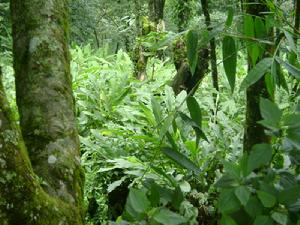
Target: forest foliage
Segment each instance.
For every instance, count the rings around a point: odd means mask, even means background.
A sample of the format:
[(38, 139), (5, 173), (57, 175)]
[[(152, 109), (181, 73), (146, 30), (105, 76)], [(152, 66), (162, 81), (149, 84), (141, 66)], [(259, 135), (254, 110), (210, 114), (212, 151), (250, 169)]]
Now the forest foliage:
[[(297, 15), (293, 1), (260, 1), (269, 9), (262, 18), (242, 11), (240, 1), (208, 1), (211, 23), (208, 28), (202, 14), (201, 1), (191, 0), (166, 0), (164, 14), (166, 30), (162, 31), (151, 31), (143, 36), (137, 36), (137, 15), (148, 15), (147, 1), (73, 0), (70, 5), (71, 37), (70, 50), (72, 58), (71, 69), (81, 147), (81, 161), (85, 171), (85, 197), (86, 223), (90, 225), (103, 224), (149, 224), (154, 225), (187, 224), (191, 225), (204, 224), (234, 225), (239, 224), (269, 225), (276, 224), (285, 225), (300, 224), (300, 181), (299, 177), (300, 151), (300, 110), (299, 93), (300, 65), (299, 28), (294, 27), (294, 19)], [(212, 40), (216, 40), (216, 51), (218, 75), (218, 90), (213, 86), (212, 65), (208, 68), (203, 79), (197, 81), (195, 92), (183, 91), (177, 94), (172, 88), (172, 82), (178, 71), (174, 62), (175, 57), (174, 43), (182, 42), (186, 45), (181, 53), (192, 77), (196, 75), (200, 56), (199, 51), (209, 47)], [(1, 27), (0, 66), (3, 72), (5, 88), (16, 120), (18, 119), (18, 111), (15, 101), (13, 59), (12, 54), (8, 3), (0, 3), (0, 17)], [(247, 105), (246, 90), (261, 81), (265, 81), (268, 98), (262, 95), (255, 100), (262, 119), (256, 123), (261, 125), (269, 141), (265, 143), (257, 143), (247, 150), (244, 144)], [(142, 53), (146, 58), (146, 79), (142, 81), (133, 76), (136, 67), (133, 54), (136, 46), (142, 46)], [(182, 12), (189, 12), (180, 17)], [(139, 14), (136, 10), (139, 3)]]

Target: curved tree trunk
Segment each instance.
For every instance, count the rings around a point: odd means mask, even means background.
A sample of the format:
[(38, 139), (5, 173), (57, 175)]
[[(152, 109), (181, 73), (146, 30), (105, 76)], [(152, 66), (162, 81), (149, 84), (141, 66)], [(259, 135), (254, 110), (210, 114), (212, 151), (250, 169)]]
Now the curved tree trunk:
[(17, 103), (19, 110), (22, 136), (12, 122), (2, 86), (0, 91), (1, 127), (0, 139), (1, 143), (1, 178), (5, 180), (0, 182), (0, 217), (10, 225), (26, 224), (63, 224), (72, 225), (83, 224), (83, 185), (84, 177), (80, 162), (79, 144), (74, 111), (74, 104), (71, 86), (70, 61), (68, 49), (68, 0), (11, 0), (11, 7), (13, 30), (13, 42), (14, 64), (16, 80)]

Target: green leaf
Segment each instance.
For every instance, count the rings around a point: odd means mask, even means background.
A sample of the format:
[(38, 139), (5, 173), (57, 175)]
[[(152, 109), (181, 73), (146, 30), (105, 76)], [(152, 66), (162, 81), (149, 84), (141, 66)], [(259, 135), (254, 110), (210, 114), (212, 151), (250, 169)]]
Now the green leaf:
[(222, 213), (232, 213), (237, 211), (240, 209), (241, 205), (235, 194), (233, 189), (226, 189), (222, 191), (219, 197), (218, 204), (218, 210)]
[(220, 225), (237, 225), (235, 221), (229, 216), (225, 214), (223, 214), (220, 222)]
[(254, 28), (254, 24), (253, 19), (251, 15), (245, 15), (244, 18), (244, 34), (249, 37), (254, 37), (255, 35)]
[(290, 205), (294, 203), (299, 199), (300, 199), (300, 185), (296, 185), (289, 188), (287, 188), (283, 190), (278, 194), (278, 198), (279, 202), (286, 205)]
[(164, 154), (181, 166), (189, 170), (195, 172), (193, 173), (199, 174), (200, 172), (200, 170), (198, 166), (196, 166), (194, 162), (193, 162), (183, 154), (178, 151), (172, 149), (168, 147), (164, 147), (161, 149)]
[(233, 92), (235, 84), (236, 75), (237, 57), (236, 47), (235, 42), (233, 38), (228, 36), (225, 36), (223, 40), (223, 63), (225, 72), (232, 91)]
[(243, 186), (238, 186), (240, 187), (235, 188), (235, 194), (236, 196), (239, 200), (244, 207), (248, 202), (251, 194), (251, 193), (247, 187)]
[(277, 57), (276, 58), (277, 62), (281, 64), (286, 68), (289, 73), (297, 79), (300, 80), (300, 69), (294, 66), (289, 63), (284, 61), (281, 59)]
[(274, 221), (282, 225), (286, 225), (288, 221), (288, 216), (286, 214), (278, 212), (273, 212), (271, 216)]
[(149, 208), (150, 206), (150, 201), (147, 199), (146, 194), (144, 191), (132, 188), (131, 188), (128, 195), (126, 203), (125, 208), (128, 214), (134, 218), (141, 218), (143, 214), (145, 214)]
[(262, 213), (263, 209), (263, 207), (259, 200), (258, 200), (256, 196), (251, 196), (246, 206), (245, 207), (245, 211), (253, 218), (255, 218)]
[(151, 100), (152, 108), (153, 112), (157, 125), (161, 123), (162, 121), (162, 110), (160, 105), (156, 99), (154, 98), (156, 97), (152, 97)]
[(259, 215), (256, 219), (255, 218), (254, 225), (273, 225), (273, 222), (271, 218), (267, 216), (263, 215)]
[(228, 27), (230, 27), (232, 24), (234, 15), (234, 11), (232, 7), (230, 7), (229, 6), (228, 11), (227, 17), (225, 25)]
[(187, 106), (189, 110), (192, 119), (201, 129), (202, 123), (202, 115), (200, 107), (197, 101), (193, 96), (189, 96), (187, 99)]
[(265, 25), (261, 17), (255, 17), (255, 22), (254, 20), (255, 26), (255, 36), (258, 38), (265, 38), (267, 35), (267, 33)]
[(238, 181), (237, 181), (236, 177), (234, 177), (228, 174), (224, 174), (216, 183), (216, 187), (226, 188), (233, 187), (237, 186), (238, 185)]
[(192, 75), (194, 75), (197, 66), (198, 58), (198, 40), (199, 36), (197, 31), (195, 30), (189, 30), (187, 34), (187, 56), (190, 68)]
[(179, 114), (182, 120), (187, 124), (191, 126), (192, 126), (195, 131), (197, 138), (198, 140), (201, 137), (208, 142), (208, 140), (206, 136), (199, 125), (195, 123), (192, 119), (183, 113), (181, 112), (179, 112)]
[(153, 215), (153, 219), (157, 222), (164, 225), (168, 225), (172, 224), (173, 225), (177, 225), (182, 224), (187, 222), (187, 219), (180, 215), (169, 210), (165, 208), (161, 208)]
[(266, 165), (271, 161), (272, 155), (272, 147), (268, 144), (255, 144), (249, 154), (247, 166), (248, 166), (248, 172), (251, 172), (256, 169), (264, 165)]
[(281, 121), (282, 112), (275, 103), (274, 103), (268, 99), (262, 98), (260, 98), (260, 104), (259, 102), (260, 107), (260, 111), (263, 118), (271, 124), (272, 124), (276, 127), (280, 126), (279, 125), (280, 119)]
[(246, 77), (243, 81), (240, 88), (242, 90), (246, 89), (253, 84), (257, 82), (260, 78), (264, 76), (264, 75), (268, 70), (272, 64), (273, 60), (272, 58), (264, 58), (251, 69)]
[(275, 205), (276, 201), (276, 197), (269, 193), (262, 191), (257, 191), (258, 198), (259, 198), (262, 203), (264, 207), (269, 208), (273, 207)]

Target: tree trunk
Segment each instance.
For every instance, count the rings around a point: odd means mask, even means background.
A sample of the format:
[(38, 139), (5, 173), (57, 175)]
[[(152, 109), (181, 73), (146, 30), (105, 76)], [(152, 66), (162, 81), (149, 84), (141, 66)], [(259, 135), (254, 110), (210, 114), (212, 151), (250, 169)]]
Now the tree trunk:
[[(218, 76), (217, 64), (216, 49), (216, 43), (215, 38), (212, 38), (210, 41), (210, 52), (211, 70), (212, 74), (213, 86), (217, 91), (219, 91)], [(203, 13), (205, 17), (205, 20), (208, 31), (210, 31), (212, 30), (211, 25), (211, 21), (210, 17), (208, 4), (208, 0), (201, 0), (201, 2)]]
[(1, 156), (1, 176), (6, 183), (0, 182), (1, 197), (0, 204), (1, 209), (0, 218), (3, 214), (8, 224), (37, 224), (41, 225), (48, 224), (61, 224), (74, 225), (83, 223), (83, 185), (84, 177), (80, 162), (79, 141), (76, 126), (76, 120), (74, 112), (74, 101), (71, 87), (70, 60), (68, 49), (68, 0), (49, 1), (45, 0), (11, 0), (11, 7), (13, 30), (13, 48), (17, 101), (20, 117), (20, 123), (22, 135), (12, 123), (2, 86), (0, 91), (0, 103), (1, 111), (0, 118), (2, 122), (0, 137), (1, 146), (4, 150)]
[(199, 49), (198, 54), (198, 61), (194, 76), (191, 72), (187, 61), (186, 54), (186, 47), (185, 42), (180, 38), (175, 44), (173, 49), (174, 57), (174, 62), (177, 72), (172, 82), (172, 87), (176, 95), (180, 93), (181, 91), (185, 90), (187, 93), (192, 94), (196, 91), (201, 81), (204, 77), (208, 69), (208, 49), (206, 48)]
[[(265, 134), (265, 130), (263, 126), (257, 123), (259, 121), (263, 119), (260, 112), (259, 103), (260, 97), (271, 99), (271, 96), (267, 89), (264, 75), (260, 80), (248, 88), (246, 92), (247, 103), (246, 104), (246, 119), (244, 139), (244, 151), (250, 151), (253, 145), (260, 143), (266, 143), (270, 142), (270, 137)], [(256, 15), (258, 17), (262, 17), (263, 15), (268, 9), (263, 0), (256, 1), (252, 0), (245, 0), (245, 9), (247, 14), (253, 15), (253, 19)], [(254, 66), (248, 51), (248, 71)], [(272, 32), (271, 34), (267, 34), (272, 37)], [(263, 57), (266, 55), (264, 52)]]
[(165, 0), (149, 0), (149, 4), (148, 2), (149, 8), (150, 20), (154, 22), (156, 26), (159, 24), (160, 20), (163, 20), (164, 16), (164, 10)]

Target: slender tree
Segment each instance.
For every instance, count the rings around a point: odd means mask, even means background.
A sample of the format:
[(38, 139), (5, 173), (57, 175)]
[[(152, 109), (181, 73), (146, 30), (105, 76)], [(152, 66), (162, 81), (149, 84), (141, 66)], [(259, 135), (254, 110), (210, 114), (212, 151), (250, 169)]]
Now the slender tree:
[[(270, 141), (269, 136), (265, 132), (263, 126), (258, 123), (262, 118), (260, 111), (259, 106), (260, 97), (271, 99), (271, 96), (267, 89), (265, 78), (266, 77), (262, 77), (261, 79), (247, 89), (246, 94), (247, 101), (246, 106), (246, 119), (244, 139), (244, 151), (250, 151), (253, 145), (260, 143), (265, 143)], [(254, 1), (256, 0), (244, 0), (244, 7), (246, 14), (251, 15), (253, 20), (260, 18), (264, 21), (264, 16), (268, 9), (265, 0)], [(251, 54), (254, 44), (249, 43), (248, 52), (248, 71), (256, 65)], [(258, 58), (259, 61), (273, 51), (270, 46), (266, 46), (263, 50), (261, 45), (259, 51), (263, 51)], [(272, 38), (273, 32), (274, 31), (270, 31), (267, 35), (269, 37), (260, 37), (260, 34), (256, 33), (257, 38)]]
[(21, 132), (11, 119), (10, 112), (2, 85), (0, 87), (0, 160), (1, 164), (0, 201), (0, 221), (6, 224), (14, 225), (23, 224), (35, 224), (39, 225), (50, 224), (61, 224), (72, 225), (83, 224), (83, 185), (84, 177), (80, 162), (79, 144), (74, 109), (74, 103), (71, 86), (70, 61), (68, 46), (68, 0), (49, 1), (45, 0), (10, 0), (13, 29), (13, 49), (16, 84), (17, 105), (19, 110)]

